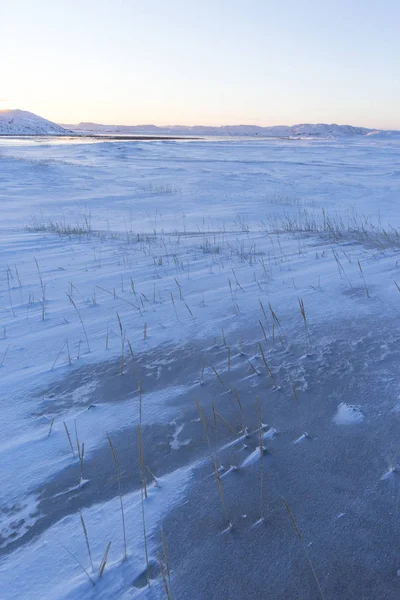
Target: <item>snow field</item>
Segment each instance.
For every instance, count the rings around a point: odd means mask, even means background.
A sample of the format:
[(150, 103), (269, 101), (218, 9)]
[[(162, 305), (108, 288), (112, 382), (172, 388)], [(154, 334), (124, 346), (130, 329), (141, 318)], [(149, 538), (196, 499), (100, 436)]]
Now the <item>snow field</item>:
[[(260, 461), (255, 396), (260, 395), (263, 421), (269, 424), (262, 436), (266, 451), (275, 444), (294, 457), (324, 440), (377, 426), (397, 405), (400, 388), (394, 376), (397, 333), (387, 334), (400, 312), (398, 238), (378, 213), (354, 220), (353, 204), (361, 190), (355, 190), (347, 207), (320, 205), (331, 191), (300, 177), (301, 201), (275, 196), (267, 208), (259, 197), (247, 203), (239, 198), (261, 151), (250, 143), (248, 161), (221, 210), (214, 195), (224, 193), (224, 182), (236, 177), (231, 164), (228, 179), (222, 153), (230, 160), (243, 160), (244, 147), (215, 146), (214, 155), (220, 162), (207, 185), (201, 176), (207, 150), (196, 143), (177, 167), (179, 148), (169, 145), (152, 148), (138, 144), (131, 151), (107, 144), (85, 149), (33, 147), (4, 151), (1, 194), (5, 199), (5, 226), (1, 231), (0, 374), (2, 383), (1, 440), (2, 470), (0, 540), (4, 556), (0, 565), (1, 587), (5, 598), (98, 598), (165, 594), (157, 557), (160, 547), (159, 529), (165, 517), (189, 497), (193, 474), (210, 461), (205, 441), (201, 459), (186, 459), (197, 437), (205, 438), (193, 398), (198, 396), (212, 434), (213, 453), (220, 447), (224, 468), (222, 486), (239, 472), (254, 472), (257, 481)], [(74, 468), (77, 480), (60, 491), (79, 506), (79, 496), (96, 484), (90, 477), (81, 490), (77, 440), (84, 443), (83, 478), (86, 482), (85, 466), (107, 445), (106, 433), (116, 442), (126, 430), (135, 430), (139, 421), (139, 379), (130, 375), (139, 363), (143, 373), (142, 426), (172, 427), (168, 445), (182, 463), (159, 478), (159, 487), (150, 482), (145, 512), (153, 585), (147, 590), (141, 514), (140, 485), (123, 493), (129, 556), (124, 563), (121, 520), (115, 475), (111, 500), (93, 494), (92, 504), (80, 506), (87, 527), (94, 563), (99, 566), (108, 542), (112, 541), (103, 577), (92, 573), (78, 510), (72, 509), (41, 532), (43, 490)], [(375, 404), (365, 397), (346, 397), (339, 384), (352, 381), (351, 369), (359, 369), (358, 379), (365, 368), (375, 393), (384, 385), (386, 398)], [(164, 151), (162, 169), (168, 171), (168, 159), (175, 163), (171, 173), (152, 183), (143, 172), (158, 167)], [(396, 456), (396, 446), (391, 436), (374, 479), (385, 474), (385, 461)], [(171, 354), (171, 349), (182, 350), (189, 345), (196, 346), (195, 360)], [(314, 393), (328, 396), (329, 404), (320, 407), (310, 404)], [(213, 427), (212, 402), (236, 435), (221, 421)], [(245, 416), (239, 413), (233, 386), (243, 394)], [(334, 350), (348, 327), (350, 345)], [(205, 198), (220, 173), (220, 185), (206, 203)], [(130, 179), (134, 170), (143, 171), (139, 187)], [(111, 174), (113, 163), (125, 181), (115, 182)], [(147, 439), (143, 430), (144, 455), (156, 441)], [(99, 177), (99, 189), (95, 177), (81, 186), (90, 169)], [(103, 379), (112, 379), (107, 394), (100, 393)], [(289, 168), (273, 165), (277, 180)], [(249, 441), (239, 428), (249, 419)], [(316, 189), (311, 202), (301, 185)], [(25, 178), (20, 185), (13, 179), (19, 168)], [(190, 397), (191, 421), (183, 418)], [(311, 145), (307, 152), (328, 153)], [(78, 206), (70, 199), (87, 195)], [(75, 457), (71, 451), (65, 426), (69, 430)], [(92, 586), (79, 561), (95, 581)], [(233, 528), (240, 520), (233, 509)], [(248, 414), (247, 395), (254, 397)], [(69, 191), (64, 185), (74, 172)], [(107, 195), (114, 186), (120, 196)], [(203, 205), (195, 193), (201, 187)], [(119, 381), (129, 382), (119, 393)], [(215, 477), (209, 467), (207, 481)], [(61, 197), (55, 195), (61, 181)], [(361, 153), (373, 152), (369, 145)]]

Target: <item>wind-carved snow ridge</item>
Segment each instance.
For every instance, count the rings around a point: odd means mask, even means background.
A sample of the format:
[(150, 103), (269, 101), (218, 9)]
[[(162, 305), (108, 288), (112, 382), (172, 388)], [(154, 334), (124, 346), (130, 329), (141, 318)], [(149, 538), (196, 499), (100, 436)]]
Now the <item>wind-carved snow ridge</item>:
[(345, 403), (341, 403), (338, 407), (337, 411), (334, 417), (334, 422), (338, 425), (348, 425), (357, 424), (363, 422), (365, 418), (359, 406), (351, 405)]
[(5, 548), (8, 544), (17, 540), (25, 534), (40, 516), (37, 507), (37, 498), (33, 495), (29, 495), (19, 502), (13, 503), (7, 506), (5, 505), (1, 506), (0, 527), (0, 548)]

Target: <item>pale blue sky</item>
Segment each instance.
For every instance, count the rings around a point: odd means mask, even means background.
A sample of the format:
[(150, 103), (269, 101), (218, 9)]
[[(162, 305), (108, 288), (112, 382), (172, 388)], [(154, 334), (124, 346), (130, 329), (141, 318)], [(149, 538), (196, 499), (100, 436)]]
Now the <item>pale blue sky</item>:
[(400, 38), (398, 30), (400, 19), (400, 0), (50, 0), (0, 0), (0, 107), (25, 108), (57, 122), (93, 121), (106, 123), (207, 124), (211, 125), (249, 123), (267, 125), (307, 122), (334, 122), (400, 129)]

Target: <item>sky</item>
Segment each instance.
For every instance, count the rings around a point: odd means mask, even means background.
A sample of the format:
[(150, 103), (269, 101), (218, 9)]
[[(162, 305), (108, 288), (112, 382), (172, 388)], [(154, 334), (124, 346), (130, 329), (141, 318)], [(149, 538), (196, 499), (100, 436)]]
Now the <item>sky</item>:
[(110, 124), (197, 124), (216, 125), (229, 124), (288, 125), (304, 122), (324, 122), (400, 129), (400, 37), (398, 33), (400, 0), (27, 0), (0, 0), (0, 108), (18, 108), (28, 110), (59, 123), (96, 122)]

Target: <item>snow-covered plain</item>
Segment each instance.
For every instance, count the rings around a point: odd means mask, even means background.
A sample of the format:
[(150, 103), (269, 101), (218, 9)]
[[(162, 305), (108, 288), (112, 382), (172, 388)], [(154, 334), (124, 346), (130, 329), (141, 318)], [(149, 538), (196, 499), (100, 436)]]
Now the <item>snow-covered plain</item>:
[[(0, 599), (163, 598), (307, 598), (330, 598), (397, 598), (400, 590), (398, 461), (400, 401), (400, 325), (399, 207), (400, 142), (369, 137), (328, 140), (272, 140), (61, 143), (0, 141), (0, 376), (1, 380)], [(138, 437), (140, 406), (144, 469), (149, 487), (142, 511)], [(118, 462), (126, 528), (126, 560), (116, 471), (106, 434), (111, 438)], [(304, 540), (300, 542), (281, 497), (286, 499)], [(219, 470), (224, 502), (223, 509), (210, 454)], [(112, 542), (102, 578), (98, 570), (108, 543)], [(143, 515), (146, 531), (150, 588), (147, 584)], [(208, 440), (194, 399), (204, 411)], [(80, 515), (84, 518), (91, 554), (90, 558)], [(318, 577), (319, 588), (310, 568), (307, 553)], [(168, 557), (161, 541), (163, 527)]]

